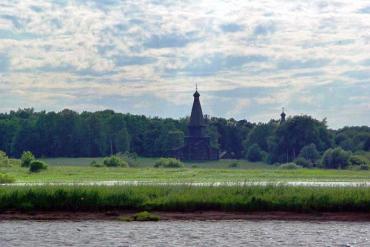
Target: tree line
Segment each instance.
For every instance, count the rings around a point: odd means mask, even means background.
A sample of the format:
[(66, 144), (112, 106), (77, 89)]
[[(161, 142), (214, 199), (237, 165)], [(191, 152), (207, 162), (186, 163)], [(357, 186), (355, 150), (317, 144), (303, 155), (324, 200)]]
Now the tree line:
[[(74, 111), (66, 109), (59, 112), (36, 112), (32, 109), (21, 109), (0, 114), (0, 149), (13, 157), (20, 157), (23, 151), (30, 151), (37, 157), (93, 157), (108, 156), (112, 154), (128, 152), (135, 153), (140, 156), (153, 157), (167, 156), (168, 151), (182, 145), (184, 137), (187, 133), (187, 118), (176, 119), (117, 113), (111, 110), (78, 113)], [(219, 148), (223, 157), (232, 158), (244, 158), (254, 161), (264, 161), (270, 163), (284, 163), (293, 161), (302, 156), (302, 150), (306, 152), (310, 150), (321, 157), (327, 149), (340, 148), (351, 152), (370, 151), (370, 127), (366, 126), (358, 127), (347, 127), (337, 130), (328, 129), (325, 119), (320, 121), (306, 115), (289, 117), (283, 124), (278, 120), (271, 120), (267, 123), (252, 123), (246, 120), (240, 120), (211, 117), (206, 118), (208, 135), (210, 136), (212, 146)]]

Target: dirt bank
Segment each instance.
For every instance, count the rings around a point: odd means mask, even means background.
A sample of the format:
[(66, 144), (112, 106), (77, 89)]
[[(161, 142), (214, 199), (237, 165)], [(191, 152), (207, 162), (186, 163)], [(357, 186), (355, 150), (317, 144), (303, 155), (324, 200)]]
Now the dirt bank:
[[(281, 212), (256, 212), (246, 213), (232, 212), (210, 211), (199, 211), (195, 212), (152, 212), (155, 214), (160, 216), (161, 220), (287, 220), (310, 221), (370, 221), (370, 213), (355, 213), (347, 212), (325, 213), (303, 213)], [(130, 216), (138, 211), (123, 211), (101, 212), (33, 212), (24, 213), (12, 211), (8, 211), (0, 213), (0, 220), (71, 220), (75, 221), (86, 220), (118, 220), (118, 216)]]

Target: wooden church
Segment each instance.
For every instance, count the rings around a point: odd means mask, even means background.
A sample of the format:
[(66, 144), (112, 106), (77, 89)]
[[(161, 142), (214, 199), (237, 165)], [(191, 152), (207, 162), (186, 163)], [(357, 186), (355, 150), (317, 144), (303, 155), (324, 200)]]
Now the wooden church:
[(206, 160), (219, 160), (219, 150), (215, 148), (211, 147), (210, 141), (210, 137), (206, 134), (206, 128), (207, 126), (204, 119), (200, 102), (200, 95), (197, 89), (194, 95), (194, 99), (190, 119), (188, 125), (188, 134), (185, 138), (184, 142), (184, 146), (171, 151), (171, 156), (184, 161), (193, 160), (197, 160), (201, 161)]

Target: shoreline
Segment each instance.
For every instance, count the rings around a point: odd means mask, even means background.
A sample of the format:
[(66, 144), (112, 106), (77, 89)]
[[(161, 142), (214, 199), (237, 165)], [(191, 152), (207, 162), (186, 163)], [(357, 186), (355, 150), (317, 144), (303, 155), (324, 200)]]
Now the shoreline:
[[(270, 221), (271, 220), (298, 221), (337, 221), (370, 222), (370, 213), (341, 212), (305, 213), (299, 213), (278, 211), (268, 212), (250, 212), (246, 213), (238, 212), (208, 211), (184, 212), (173, 212), (153, 211), (152, 213), (159, 216), (161, 221), (197, 221), (242, 220)], [(0, 221), (9, 220), (26, 220), (49, 221), (74, 221), (97, 220), (112, 220), (119, 221), (119, 217), (124, 216), (131, 216), (139, 211), (120, 211), (98, 212), (65, 212), (59, 211), (49, 212), (45, 211), (27, 212), (8, 211), (0, 213)]]

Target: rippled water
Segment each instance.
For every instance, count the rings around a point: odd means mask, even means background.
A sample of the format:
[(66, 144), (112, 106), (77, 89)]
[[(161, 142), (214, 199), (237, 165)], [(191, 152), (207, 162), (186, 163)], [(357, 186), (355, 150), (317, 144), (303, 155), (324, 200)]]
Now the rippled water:
[(17, 246), (118, 246), (246, 246), (370, 246), (370, 224), (366, 222), (310, 222), (288, 221), (196, 221), (140, 222), (94, 221), (83, 221), (79, 222), (59, 221), (44, 222), (30, 221), (0, 221), (0, 247)]

